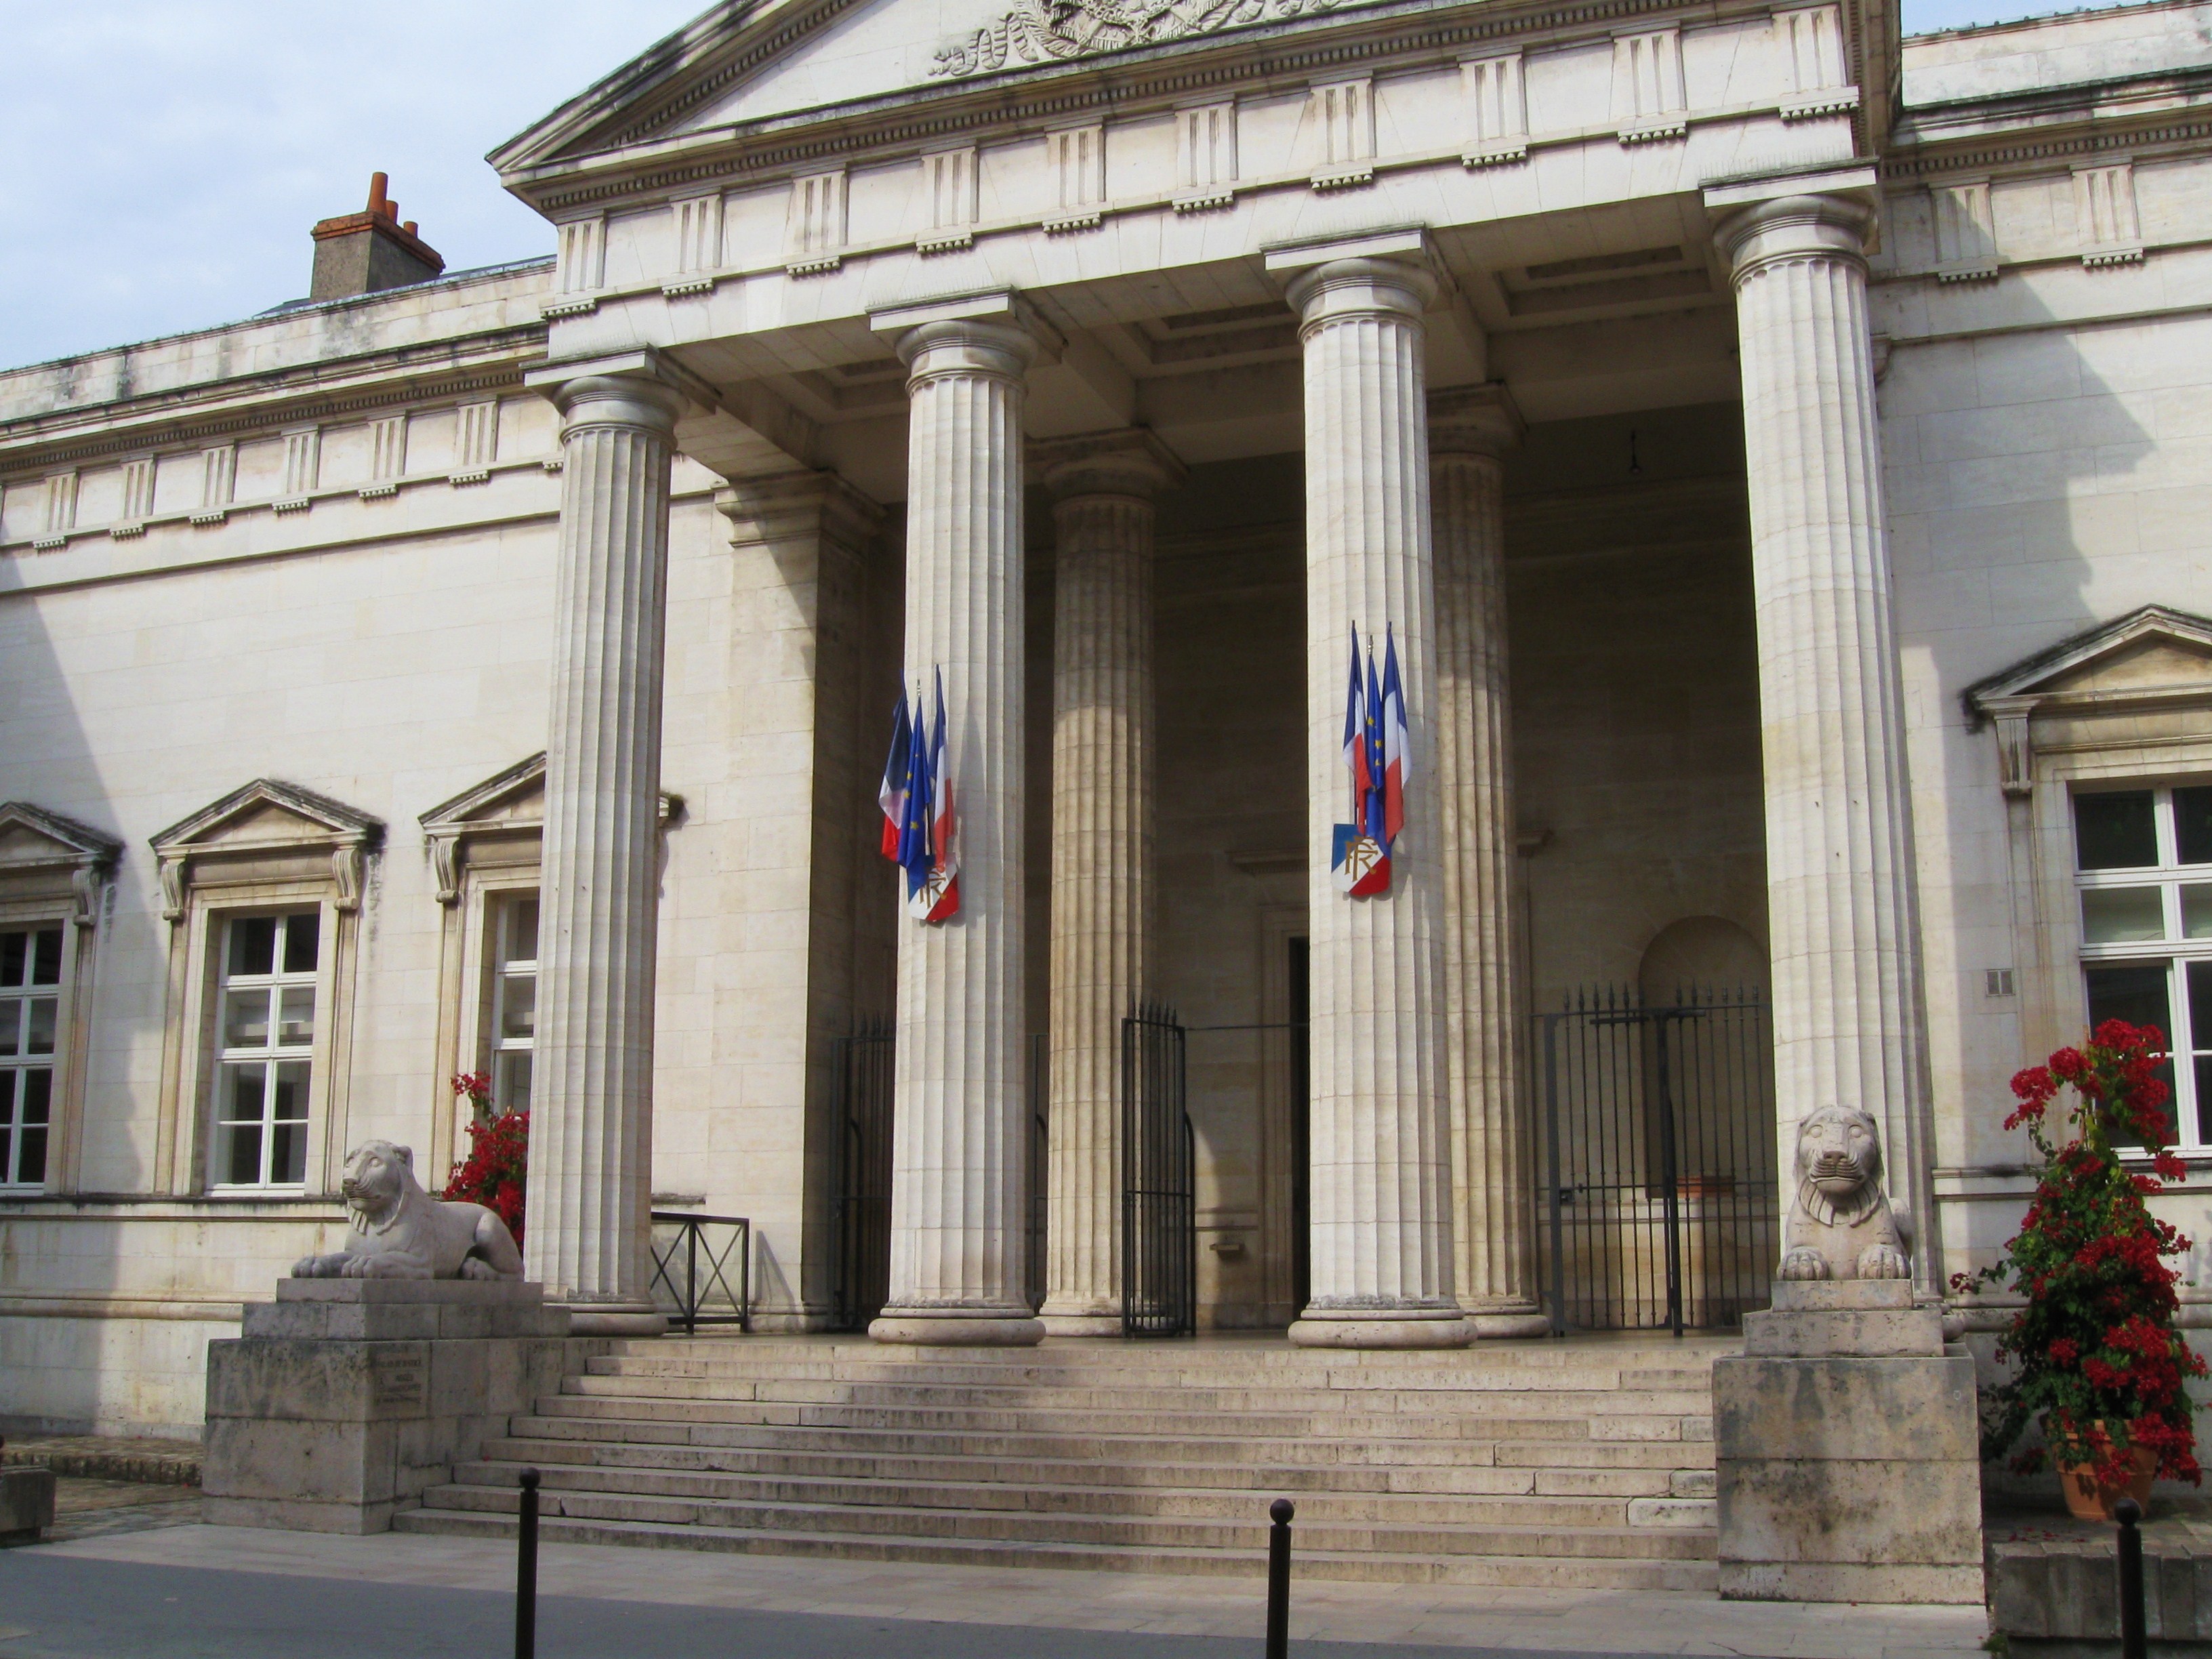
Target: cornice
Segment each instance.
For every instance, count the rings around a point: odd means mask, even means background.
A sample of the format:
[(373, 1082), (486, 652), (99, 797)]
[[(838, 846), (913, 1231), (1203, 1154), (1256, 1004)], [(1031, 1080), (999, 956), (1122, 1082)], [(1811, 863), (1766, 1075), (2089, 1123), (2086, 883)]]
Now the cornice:
[[(0, 473), (43, 468), (116, 453), (184, 445), (264, 428), (485, 391), (520, 389), (525, 366), (545, 351), (549, 326), (541, 321), (492, 331), (461, 342), (448, 342), (247, 374), (155, 393), (0, 423)], [(453, 362), (457, 346), (471, 347), (468, 362)]]
[[(546, 167), (540, 177), (509, 176), (508, 186), (550, 216), (670, 191), (711, 179), (765, 175), (817, 161), (896, 151), (988, 129), (1046, 125), (1085, 112), (1165, 106), (1233, 84), (1292, 81), (1387, 58), (1417, 61), (1522, 34), (1602, 36), (1625, 21), (1683, 12), (1680, 0), (1574, 0), (1515, 11), (1426, 0), (1386, 3), (1297, 19), (1240, 27), (1233, 32), (906, 88), (867, 100), (764, 118), (745, 129), (732, 127), (725, 142), (673, 161), (641, 157), (636, 166), (584, 180), (575, 165)], [(1765, 0), (1699, 7), (1699, 21), (1768, 13)]]
[(1933, 141), (1885, 156), (1880, 166), (1884, 179), (1909, 179), (1950, 173), (1973, 172), (2119, 151), (2138, 151), (2152, 146), (2180, 145), (2212, 139), (2212, 109), (2203, 114), (2179, 119), (2144, 116), (2116, 126), (2101, 123), (2094, 129), (2078, 122), (2065, 128), (2043, 128), (2000, 139)]

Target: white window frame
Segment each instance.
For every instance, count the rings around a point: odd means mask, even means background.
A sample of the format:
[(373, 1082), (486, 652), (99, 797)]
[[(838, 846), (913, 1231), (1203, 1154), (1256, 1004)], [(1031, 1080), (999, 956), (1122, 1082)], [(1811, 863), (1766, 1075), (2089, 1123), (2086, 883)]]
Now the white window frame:
[[(69, 1073), (72, 951), (71, 924), (66, 917), (51, 916), (21, 921), (0, 919), (0, 933), (23, 932), (26, 940), (24, 981), (20, 986), (0, 982), (0, 1030), (13, 1031), (16, 1052), (0, 1056), (0, 1072), (13, 1075), (4, 1111), (0, 1109), (0, 1194), (14, 1196), (46, 1192), (53, 1182), (62, 1146), (64, 1092)], [(54, 1009), (51, 1046), (43, 1054), (33, 1054), (21, 1046), (29, 1029), (28, 1006), (36, 1000), (52, 1000)], [(38, 1127), (23, 1122), (27, 1076), (42, 1072), (47, 1079), (45, 1121)], [(45, 1137), (39, 1174), (33, 1179), (21, 1179), (20, 1172), (21, 1145), (24, 1132), (33, 1126), (43, 1129)], [(38, 937), (48, 932), (57, 936), (55, 979), (50, 985), (34, 983)]]
[[(216, 937), (212, 1009), (213, 1080), (208, 1109), (207, 1190), (216, 1196), (267, 1194), (304, 1195), (312, 1168), (313, 1105), (315, 1098), (317, 1042), (328, 1013), (323, 963), (332, 939), (320, 906), (226, 911)], [(254, 1121), (260, 1135), (256, 1177), (245, 1182), (228, 1179), (229, 1131), (246, 1120), (229, 1116), (231, 1068), (247, 1064), (307, 1066), (300, 1116), (280, 1121), (270, 1115), (275, 1079), (264, 1071), (260, 1117)], [(239, 974), (231, 968), (233, 936), (240, 926), (271, 918), (283, 922), (269, 974)], [(267, 1040), (258, 1045), (234, 1046), (228, 1042), (227, 1018), (231, 1001), (241, 991), (265, 997), (268, 1018)], [(317, 921), (315, 967), (306, 970), (287, 970), (284, 966), (295, 920), (311, 916)], [(272, 1167), (278, 1122), (299, 1124), (301, 1172), (297, 1178), (276, 1178)], [(281, 1011), (288, 992), (305, 991), (309, 998), (309, 1034), (305, 1042), (284, 1042)]]
[[(2173, 1099), (2168, 1103), (2175, 1146), (2187, 1152), (2212, 1148), (2202, 1132), (2206, 1102), (2199, 1102), (2194, 1060), (2197, 1054), (2212, 1052), (2212, 1031), (2196, 1033), (2191, 1016), (2188, 980), (2191, 964), (2212, 964), (2212, 931), (2195, 939), (2186, 938), (2182, 889), (2202, 885), (2212, 890), (2212, 862), (2181, 863), (2172, 801), (2174, 789), (2207, 787), (2203, 781), (2187, 779), (2128, 779), (2067, 790), (2069, 830), (2076, 823), (2076, 805), (2081, 799), (2100, 795), (2151, 794), (2157, 863), (2091, 871), (2081, 869), (2077, 830), (2071, 844), (2082, 1006), (2088, 1006), (2087, 970), (2097, 968), (2164, 963), (2166, 971), (2167, 1018), (2163, 1023), (2172, 1059)], [(2118, 890), (2156, 890), (2160, 895), (2162, 929), (2159, 939), (2090, 943), (2082, 904), (2083, 895)]]
[[(483, 1066), (492, 1079), (492, 1109), (496, 1113), (515, 1109), (506, 1087), (502, 1061), (519, 1054), (532, 1060), (534, 1086), (535, 1016), (538, 957), (536, 949), (527, 959), (510, 956), (515, 920), (525, 906), (540, 906), (538, 886), (507, 886), (491, 896), (486, 907), (486, 988), (482, 1024)], [(505, 1033), (508, 997), (514, 983), (526, 978), (531, 982), (532, 1013), (532, 1035), (526, 1038), (514, 1038)], [(530, 1098), (526, 1091), (522, 1104), (526, 1110)], [(538, 939), (542, 948), (542, 908)]]

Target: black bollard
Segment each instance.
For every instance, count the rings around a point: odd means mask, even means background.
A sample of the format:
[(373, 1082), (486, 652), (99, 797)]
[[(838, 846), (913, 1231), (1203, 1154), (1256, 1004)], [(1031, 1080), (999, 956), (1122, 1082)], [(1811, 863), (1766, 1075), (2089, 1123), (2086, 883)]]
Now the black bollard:
[(1266, 1659), (1286, 1659), (1291, 1561), (1291, 1523), (1296, 1510), (1289, 1499), (1277, 1498), (1270, 1504), (1271, 1530), (1269, 1551), (1266, 1645)]
[(534, 1643), (540, 1472), (533, 1468), (524, 1468), (520, 1475), (520, 1492), (514, 1634), (514, 1659), (534, 1659)]
[(2113, 1506), (2113, 1515), (2118, 1524), (2118, 1558), (2122, 1659), (2144, 1659), (2146, 1650), (2146, 1618), (2142, 1541), (2139, 1523), (2143, 1515), (2140, 1505), (2131, 1498), (2123, 1498)]

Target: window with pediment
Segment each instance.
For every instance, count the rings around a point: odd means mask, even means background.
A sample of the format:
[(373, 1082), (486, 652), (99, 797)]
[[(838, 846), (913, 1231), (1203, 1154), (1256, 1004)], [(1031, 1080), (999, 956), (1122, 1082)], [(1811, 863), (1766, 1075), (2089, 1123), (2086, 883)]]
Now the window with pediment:
[[(544, 805), (545, 756), (540, 751), (434, 807), (420, 819), (445, 921), (441, 936), (436, 1108), (429, 1168), (450, 1168), (468, 1104), (453, 1095), (450, 1081), (457, 1073), (477, 1073), (489, 1076), (493, 1111), (525, 1110), (531, 1105), (536, 1045), (538, 969), (540, 936), (539, 873)], [(680, 800), (663, 794), (659, 818), (665, 829), (681, 811)]]
[(94, 947), (121, 843), (87, 824), (25, 802), (0, 804), (0, 1198), (18, 1198), (76, 1188), (82, 1140), (82, 1107)]
[(170, 930), (170, 994), (155, 1163), (163, 1191), (244, 1200), (328, 1194), (336, 1188), (344, 1153), (356, 957), (369, 860), (383, 842), (381, 821), (315, 792), (265, 778), (244, 786), (155, 837), (164, 918)]
[(2000, 966), (1984, 969), (1990, 995), (2018, 986), (2025, 1053), (2046, 1053), (2107, 1018), (2157, 1025), (2170, 1039), (2176, 1139), (2184, 1148), (2212, 1150), (2212, 621), (2151, 605), (2059, 645), (1969, 690), (1968, 711), (1995, 734), (2000, 785), (2008, 800), (2008, 853), (2014, 885), (2016, 979)]

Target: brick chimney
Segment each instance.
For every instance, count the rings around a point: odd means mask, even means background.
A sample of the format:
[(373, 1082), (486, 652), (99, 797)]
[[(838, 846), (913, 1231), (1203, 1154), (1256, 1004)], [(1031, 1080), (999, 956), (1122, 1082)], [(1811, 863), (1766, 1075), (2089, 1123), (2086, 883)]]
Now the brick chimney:
[(322, 221), (313, 227), (314, 256), (310, 299), (318, 301), (365, 294), (434, 278), (445, 269), (442, 258), (418, 238), (415, 222), (399, 222), (397, 204), (387, 198), (387, 175), (380, 172), (373, 174), (365, 211)]

